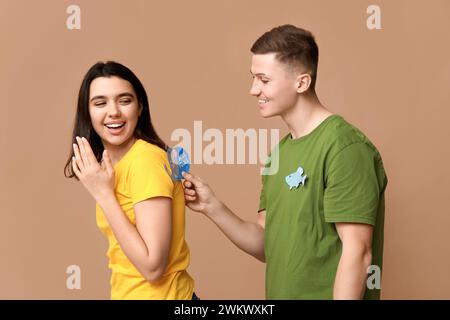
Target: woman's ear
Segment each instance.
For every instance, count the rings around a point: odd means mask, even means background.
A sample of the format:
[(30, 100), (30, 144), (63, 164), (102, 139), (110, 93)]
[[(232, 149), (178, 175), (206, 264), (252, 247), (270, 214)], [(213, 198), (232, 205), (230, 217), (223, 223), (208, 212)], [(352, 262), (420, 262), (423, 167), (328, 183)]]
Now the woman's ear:
[(309, 74), (302, 74), (297, 77), (297, 79), (296, 84), (298, 93), (302, 93), (306, 92), (309, 88), (311, 84), (311, 75)]

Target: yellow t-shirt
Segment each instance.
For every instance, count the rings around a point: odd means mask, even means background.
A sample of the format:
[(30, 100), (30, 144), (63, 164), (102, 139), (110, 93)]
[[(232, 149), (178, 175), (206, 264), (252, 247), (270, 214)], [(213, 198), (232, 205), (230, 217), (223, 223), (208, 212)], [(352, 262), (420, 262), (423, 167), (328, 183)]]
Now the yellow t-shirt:
[(112, 271), (111, 280), (111, 299), (191, 299), (194, 288), (194, 282), (186, 270), (190, 261), (189, 249), (185, 241), (185, 206), (183, 189), (180, 182), (173, 182), (166, 169), (170, 171), (170, 166), (168, 162), (166, 153), (162, 149), (139, 138), (120, 161), (115, 164), (115, 176), (116, 180), (115, 193), (121, 207), (130, 221), (135, 225), (136, 221), (133, 206), (139, 202), (153, 197), (162, 196), (172, 198), (172, 236), (167, 268), (162, 278), (155, 282), (150, 283), (145, 279), (130, 261), (122, 250), (113, 233), (100, 207), (96, 204), (96, 217), (98, 226), (108, 239), (109, 247), (107, 254), (109, 258), (109, 267)]

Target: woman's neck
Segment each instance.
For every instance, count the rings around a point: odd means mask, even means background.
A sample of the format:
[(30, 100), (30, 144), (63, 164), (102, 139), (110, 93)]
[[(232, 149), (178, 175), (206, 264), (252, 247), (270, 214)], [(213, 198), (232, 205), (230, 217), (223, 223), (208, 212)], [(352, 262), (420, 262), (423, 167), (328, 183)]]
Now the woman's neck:
[(111, 158), (113, 165), (120, 161), (131, 148), (137, 140), (137, 138), (133, 137), (131, 137), (131, 138), (122, 144), (120, 145), (114, 145), (106, 143), (107, 144), (103, 143), (104, 147), (108, 152)]

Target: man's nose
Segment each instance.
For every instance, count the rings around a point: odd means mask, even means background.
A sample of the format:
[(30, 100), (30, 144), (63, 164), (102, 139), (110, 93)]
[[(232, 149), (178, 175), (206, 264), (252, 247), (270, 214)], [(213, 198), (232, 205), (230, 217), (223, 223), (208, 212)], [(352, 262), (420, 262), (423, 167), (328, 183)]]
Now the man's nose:
[(251, 88), (249, 93), (251, 94), (249, 95), (255, 96), (259, 96), (261, 91), (256, 81), (253, 81)]

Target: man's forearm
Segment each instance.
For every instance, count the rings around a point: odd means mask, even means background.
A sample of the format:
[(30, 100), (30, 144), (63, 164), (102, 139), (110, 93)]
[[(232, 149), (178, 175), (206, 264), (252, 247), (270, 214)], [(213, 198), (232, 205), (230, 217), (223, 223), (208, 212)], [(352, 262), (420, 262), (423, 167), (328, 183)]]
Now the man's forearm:
[(265, 263), (264, 246), (264, 229), (256, 223), (245, 221), (240, 218), (236, 215), (224, 204), (219, 201), (217, 201), (213, 207), (212, 207), (205, 213), (222, 231), (237, 247), (261, 261)]
[(347, 252), (343, 250), (337, 270), (334, 286), (333, 294), (333, 298), (338, 300), (341, 299), (362, 299), (366, 288), (367, 274), (367, 268), (370, 266), (372, 257), (370, 251)]

